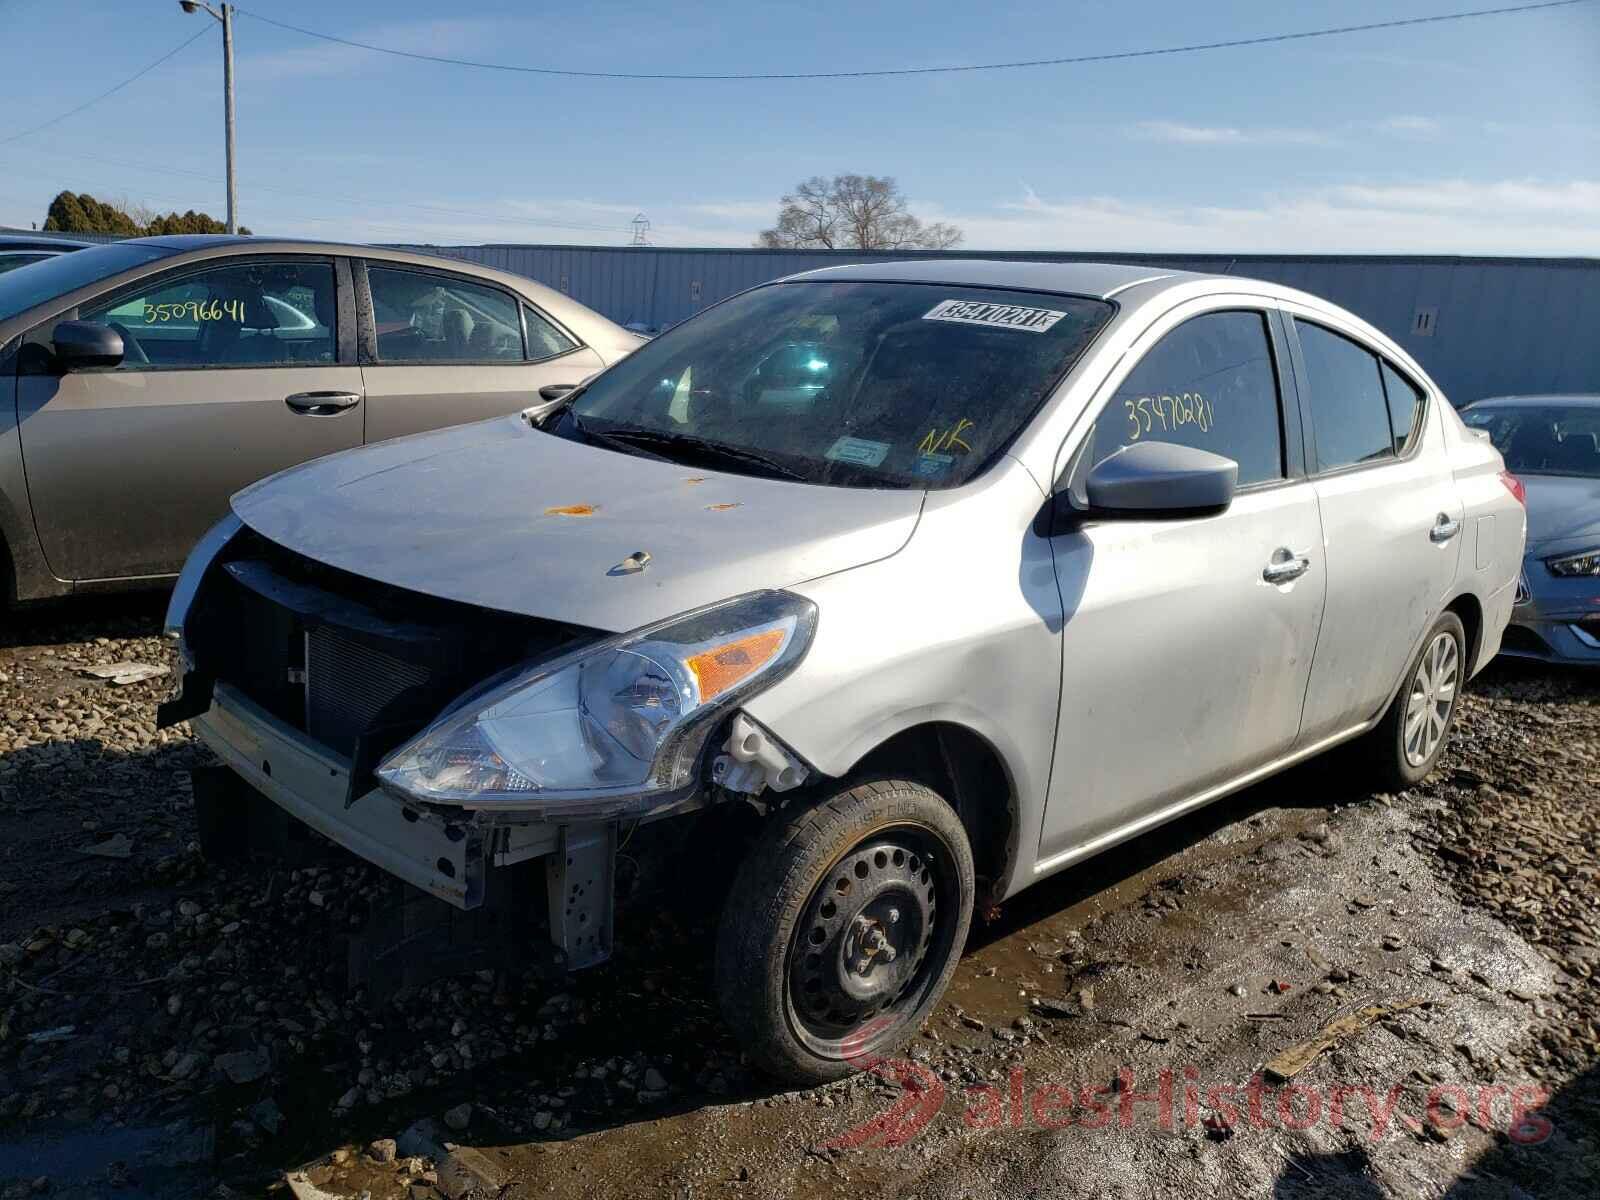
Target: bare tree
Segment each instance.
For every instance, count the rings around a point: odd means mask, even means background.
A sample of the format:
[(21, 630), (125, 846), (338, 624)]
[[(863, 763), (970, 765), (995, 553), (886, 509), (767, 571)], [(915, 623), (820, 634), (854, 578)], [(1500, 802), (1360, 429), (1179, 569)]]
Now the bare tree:
[(775, 226), (762, 231), (755, 245), (765, 248), (800, 249), (832, 248), (849, 249), (947, 249), (959, 245), (963, 237), (961, 230), (945, 222), (924, 223), (909, 212), (907, 200), (893, 178), (844, 174), (827, 180), (819, 176), (804, 181), (780, 200), (780, 210)]

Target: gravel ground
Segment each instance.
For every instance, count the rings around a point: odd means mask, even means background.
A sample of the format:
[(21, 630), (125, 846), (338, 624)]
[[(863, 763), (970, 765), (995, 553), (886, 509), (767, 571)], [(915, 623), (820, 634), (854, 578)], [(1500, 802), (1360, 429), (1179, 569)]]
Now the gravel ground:
[[(713, 880), (693, 896), (624, 907), (615, 962), (567, 980), (484, 970), (380, 997), (335, 985), (342, 949), (395, 895), (382, 875), (338, 853), (310, 865), (217, 864), (198, 854), (187, 771), (209, 760), (183, 729), (156, 732), (153, 713), (171, 678), (116, 684), (87, 672), (115, 663), (166, 664), (157, 602), (121, 600), (9, 617), (0, 658), (0, 1196), (333, 1194), (426, 1200), (437, 1195), (1082, 1195), (1600, 1195), (1600, 999), (1592, 980), (1600, 954), (1595, 875), (1600, 859), (1600, 680), (1496, 666), (1467, 698), (1449, 757), (1423, 787), (1393, 797), (1363, 794), (1334, 761), (1293, 772), (1030, 890), (974, 935), (949, 996), (904, 1058), (872, 1075), (804, 1093), (780, 1093), (746, 1070), (708, 991)], [(1357, 1022), (1294, 1077), (1325, 1110), (1307, 1125), (1307, 1094), (1258, 1121), (1243, 1096), (1262, 1067), (1343, 1017)], [(1357, 1121), (1326, 1119), (1339, 1086), (1373, 1088), (1391, 1107), (1344, 1096)], [(1070, 1088), (1067, 1104), (1069, 1123), (1041, 1120), (1038, 1096)], [(1164, 1123), (1157, 1094), (1162, 1070), (1171, 1071), (1176, 1116)], [(1540, 1113), (1514, 1112), (1515, 1097), (1549, 1099)], [(1114, 1115), (1097, 1127), (1091, 1100)]]

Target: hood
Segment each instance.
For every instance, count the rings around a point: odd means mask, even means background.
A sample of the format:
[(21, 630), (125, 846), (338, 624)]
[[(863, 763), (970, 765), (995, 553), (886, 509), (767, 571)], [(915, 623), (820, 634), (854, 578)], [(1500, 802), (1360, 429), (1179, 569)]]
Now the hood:
[(1544, 550), (1547, 542), (1553, 550), (1559, 543), (1588, 541), (1600, 546), (1600, 479), (1571, 476), (1539, 475), (1530, 473), (1517, 476), (1526, 488), (1527, 510), (1527, 546), (1529, 551)]
[[(831, 488), (692, 468), (557, 438), (513, 416), (392, 441), (315, 460), (246, 488), (232, 498), (234, 514), (267, 539), (327, 565), (392, 585), (449, 600), (617, 633), (747, 591), (788, 586), (890, 556), (905, 545), (916, 525), (924, 496), (922, 491)], [(628, 571), (622, 561), (642, 550), (650, 556), (644, 570)]]

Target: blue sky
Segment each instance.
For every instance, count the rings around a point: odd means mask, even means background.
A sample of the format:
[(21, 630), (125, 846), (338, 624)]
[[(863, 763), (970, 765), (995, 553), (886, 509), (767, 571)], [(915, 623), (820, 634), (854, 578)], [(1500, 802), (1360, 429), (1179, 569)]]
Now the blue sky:
[[(625, 243), (635, 212), (649, 216), (656, 245), (748, 245), (798, 179), (847, 171), (896, 176), (920, 216), (957, 223), (971, 248), (1023, 249), (1600, 254), (1600, 2), (1570, 8), (1277, 45), (1078, 66), (889, 79), (762, 82), (663, 82), (563, 79), (426, 64), (311, 40), (240, 14), (236, 23), (240, 220), (257, 231), (380, 241)], [(1452, 11), (1475, 0), (1352, 0), (1284, 5), (1253, 0), (992, 3), (902, 2), (561, 3), (251, 0), (264, 14), (305, 27), (413, 51), (506, 63), (620, 71), (729, 72), (873, 69), (1110, 52)], [(62, 187), (176, 209), (224, 210), (219, 30), (96, 107), (0, 148), (0, 225), (41, 221), (49, 198)], [(174, 0), (63, 4), (58, 0), (0, 0), (7, 70), (0, 74), (0, 138), (48, 119), (128, 76), (212, 20), (183, 14)]]

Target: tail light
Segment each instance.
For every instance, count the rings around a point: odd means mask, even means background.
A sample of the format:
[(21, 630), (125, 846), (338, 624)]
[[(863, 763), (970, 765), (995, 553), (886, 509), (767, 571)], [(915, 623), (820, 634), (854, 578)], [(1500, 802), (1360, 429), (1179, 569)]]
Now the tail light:
[(1499, 472), (1499, 478), (1502, 483), (1518, 502), (1525, 508), (1526, 504), (1526, 488), (1522, 481), (1508, 471)]

